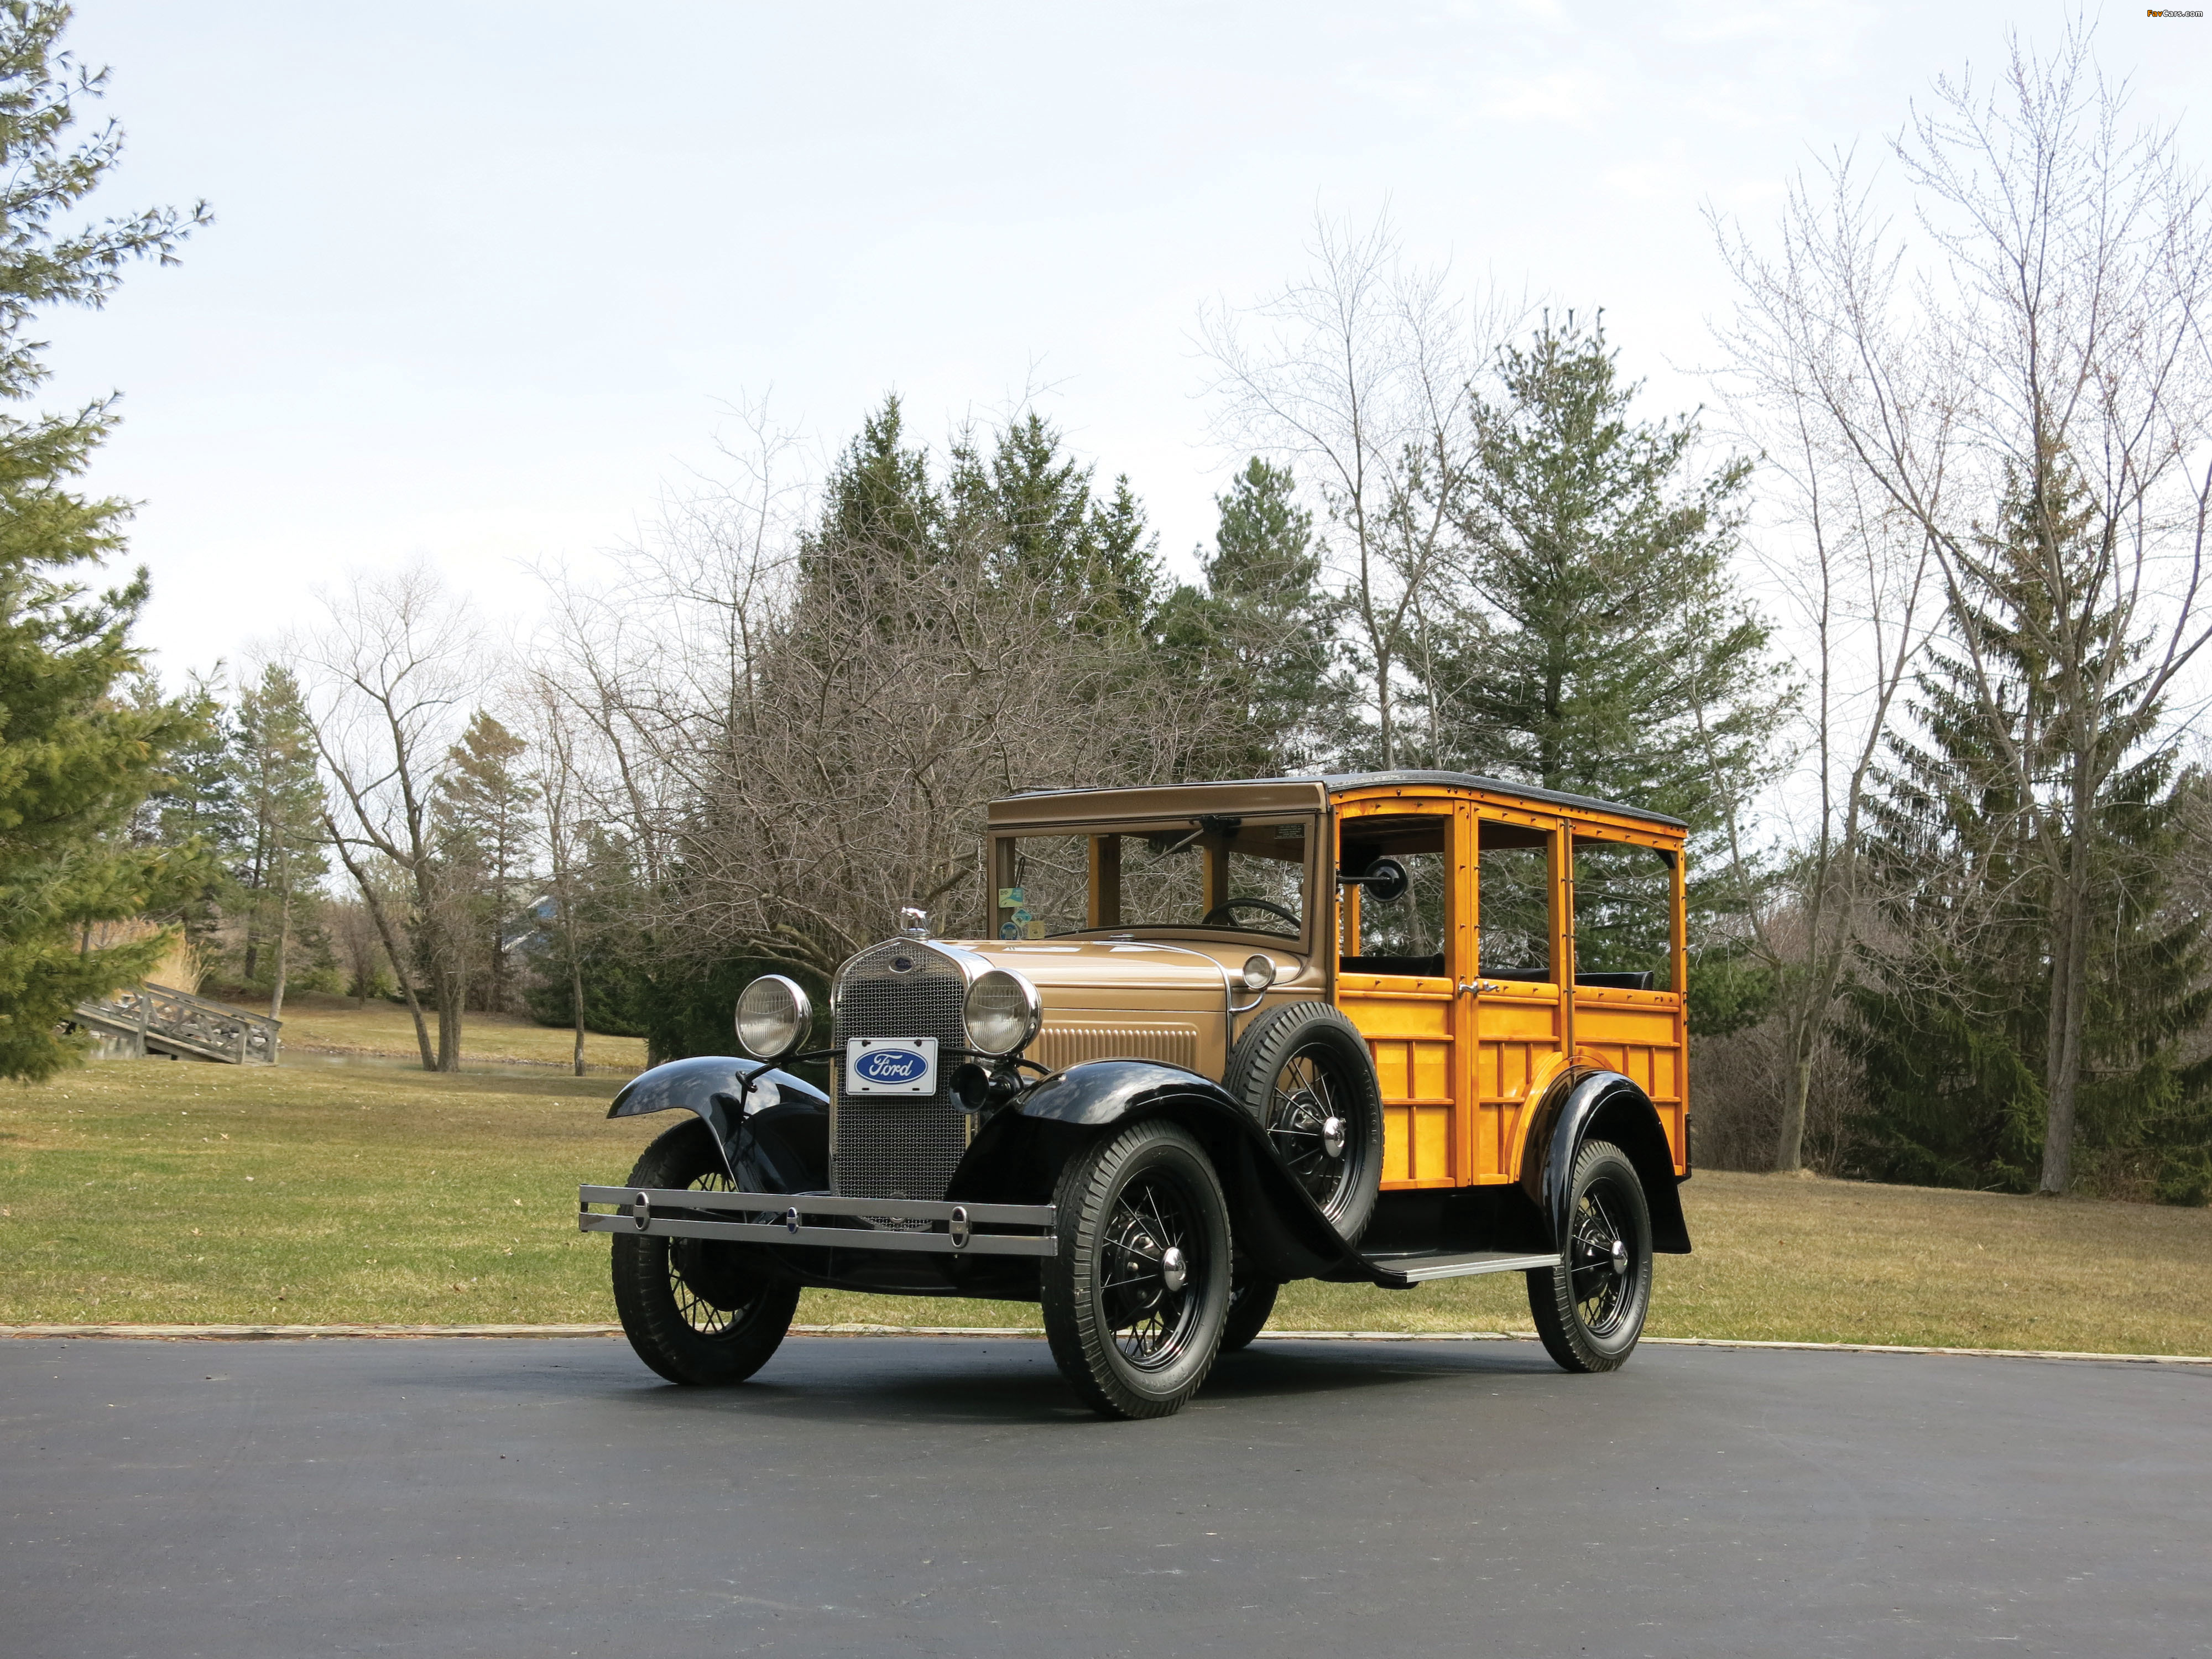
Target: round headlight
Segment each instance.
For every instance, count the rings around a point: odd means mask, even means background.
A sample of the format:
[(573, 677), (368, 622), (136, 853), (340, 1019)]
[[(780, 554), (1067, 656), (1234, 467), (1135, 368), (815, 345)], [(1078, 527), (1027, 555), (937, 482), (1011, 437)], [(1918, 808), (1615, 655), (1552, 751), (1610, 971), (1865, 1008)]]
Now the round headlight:
[(812, 1016), (808, 995), (794, 981), (780, 975), (769, 975), (755, 980), (746, 987), (738, 1001), (735, 1024), (739, 1042), (747, 1053), (758, 1060), (776, 1060), (795, 1050), (806, 1033)]
[(980, 975), (968, 988), (963, 1006), (963, 1021), (970, 1048), (988, 1056), (1000, 1057), (1015, 1054), (1034, 1036), (1042, 1021), (1042, 1002), (1035, 986), (1019, 973), (995, 968)]
[(1266, 989), (1273, 983), (1277, 975), (1277, 966), (1271, 957), (1260, 954), (1255, 954), (1248, 958), (1242, 970), (1242, 983), (1248, 991), (1257, 992)]

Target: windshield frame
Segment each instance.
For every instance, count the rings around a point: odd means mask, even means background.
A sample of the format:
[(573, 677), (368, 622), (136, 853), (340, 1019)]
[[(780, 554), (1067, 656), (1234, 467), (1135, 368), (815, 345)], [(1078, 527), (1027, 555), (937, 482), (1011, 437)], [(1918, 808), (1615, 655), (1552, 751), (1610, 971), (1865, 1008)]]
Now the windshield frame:
[[(1054, 939), (1163, 939), (1192, 937), (1255, 942), (1310, 957), (1327, 897), (1322, 884), (1325, 813), (1281, 809), (1247, 814), (1150, 813), (1118, 819), (1092, 817), (1054, 823), (1026, 823), (993, 828), (988, 835), (984, 866), (991, 884), (985, 895), (989, 942), (1000, 942), (1012, 912), (996, 903), (1002, 890), (1012, 885), (1015, 844), (1028, 839), (1088, 837), (1092, 841), (1091, 871), (1086, 881), (1086, 915), (1096, 914), (1099, 838), (1136, 838), (1198, 830), (1201, 856), (1209, 834), (1200, 822), (1235, 825), (1223, 846), (1225, 854), (1237, 837), (1290, 823), (1303, 827), (1303, 856), (1279, 861), (1297, 867), (1303, 897), (1297, 934), (1258, 927), (1129, 921), (1054, 931), (1041, 937)], [(1267, 857), (1243, 848), (1247, 856)]]

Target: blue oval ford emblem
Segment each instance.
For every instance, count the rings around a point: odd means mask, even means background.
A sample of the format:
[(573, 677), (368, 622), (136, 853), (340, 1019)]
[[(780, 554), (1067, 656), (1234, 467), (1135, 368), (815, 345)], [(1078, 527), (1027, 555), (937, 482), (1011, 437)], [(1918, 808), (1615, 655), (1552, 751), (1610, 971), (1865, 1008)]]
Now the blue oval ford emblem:
[(928, 1058), (915, 1049), (884, 1046), (862, 1054), (854, 1062), (854, 1073), (866, 1082), (885, 1085), (915, 1082), (923, 1076), (928, 1068)]

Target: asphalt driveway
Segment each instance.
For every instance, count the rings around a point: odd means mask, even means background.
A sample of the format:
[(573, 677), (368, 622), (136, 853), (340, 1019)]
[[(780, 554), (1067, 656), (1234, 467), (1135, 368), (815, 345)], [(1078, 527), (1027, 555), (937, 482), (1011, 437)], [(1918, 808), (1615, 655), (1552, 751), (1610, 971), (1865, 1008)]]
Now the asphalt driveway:
[(2189, 1367), (1648, 1347), (1615, 1376), (1565, 1376), (1530, 1343), (1265, 1343), (1228, 1361), (1185, 1413), (1159, 1424), (1108, 1425), (1076, 1408), (1035, 1340), (794, 1338), (752, 1384), (713, 1394), (662, 1386), (617, 1340), (0, 1341), (0, 1651), (10, 1659), (343, 1655), (2212, 1655), (2212, 1370)]

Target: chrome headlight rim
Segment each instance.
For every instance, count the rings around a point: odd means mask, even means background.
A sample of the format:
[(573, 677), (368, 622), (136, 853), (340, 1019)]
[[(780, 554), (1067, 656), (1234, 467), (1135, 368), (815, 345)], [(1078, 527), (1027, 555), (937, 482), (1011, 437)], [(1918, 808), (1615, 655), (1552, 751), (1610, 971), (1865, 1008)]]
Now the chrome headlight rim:
[[(1000, 1060), (1018, 1054), (1036, 1036), (1043, 1018), (1041, 996), (1033, 982), (1016, 969), (993, 966), (971, 980), (963, 999), (963, 1030), (971, 1051)], [(994, 1010), (978, 1014), (978, 998), (1002, 995), (1011, 988), (1017, 1000), (1015, 1008)], [(1014, 1017), (1012, 1024), (1004, 1029), (978, 1031), (979, 1019), (1003, 1019), (1010, 1012)], [(1018, 1027), (1013, 1041), (1000, 1041)]]
[(740, 1047), (754, 1060), (775, 1062), (792, 1054), (802, 1045), (813, 1019), (811, 1000), (804, 988), (787, 975), (773, 974), (758, 976), (746, 986), (738, 1000), (733, 1024)]

